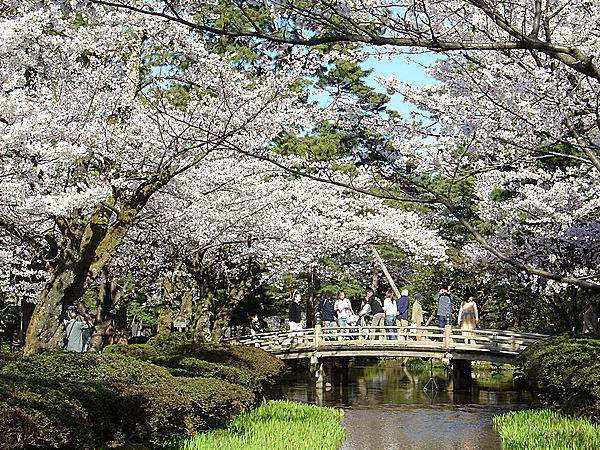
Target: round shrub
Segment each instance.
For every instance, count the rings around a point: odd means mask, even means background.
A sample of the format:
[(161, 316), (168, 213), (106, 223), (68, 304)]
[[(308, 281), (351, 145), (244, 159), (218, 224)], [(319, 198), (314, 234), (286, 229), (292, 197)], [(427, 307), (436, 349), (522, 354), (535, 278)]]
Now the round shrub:
[[(45, 448), (90, 448), (127, 443), (145, 443), (160, 444), (170, 437), (195, 433), (201, 430), (223, 424), (239, 413), (251, 407), (256, 401), (255, 388), (250, 387), (250, 375), (243, 370), (206, 363), (187, 357), (169, 360), (190, 375), (202, 373), (217, 375), (217, 371), (223, 371), (221, 377), (231, 378), (231, 382), (209, 377), (179, 377), (171, 375), (168, 369), (146, 361), (114, 352), (102, 355), (58, 352), (32, 356), (8, 363), (0, 368), (0, 433), (4, 438), (0, 444), (0, 448), (40, 447)], [(136, 350), (131, 353), (147, 355), (149, 352)]]
[(596, 417), (600, 410), (600, 342), (594, 339), (582, 338), (575, 338), (564, 336), (556, 336), (543, 339), (529, 346), (516, 360), (523, 370), (524, 376), (532, 388), (538, 391), (539, 399), (542, 403), (559, 405), (563, 411), (572, 414), (584, 414)]
[(153, 346), (146, 344), (130, 344), (126, 345), (111, 345), (107, 346), (102, 350), (103, 354), (113, 354), (124, 355), (143, 360), (149, 360), (157, 356), (158, 354), (156, 350)]

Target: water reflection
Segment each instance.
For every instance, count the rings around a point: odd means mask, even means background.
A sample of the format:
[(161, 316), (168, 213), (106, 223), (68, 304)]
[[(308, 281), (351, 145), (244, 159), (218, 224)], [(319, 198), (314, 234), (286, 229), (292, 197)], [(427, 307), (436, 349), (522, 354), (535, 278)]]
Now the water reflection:
[[(403, 367), (386, 368), (375, 366), (365, 367), (355, 367), (350, 369), (348, 386), (334, 386), (323, 391), (315, 390), (313, 381), (307, 378), (286, 381), (270, 394), (271, 397), (283, 397), (296, 401), (342, 408), (345, 412), (346, 440), (342, 449), (500, 449), (500, 440), (492, 425), (491, 417), (509, 410), (524, 409), (529, 398), (527, 394), (514, 390), (510, 378), (495, 377), (495, 382), (487, 375), (480, 384), (475, 377), (472, 392), (423, 391), (430, 377), (429, 371), (411, 373)], [(446, 386), (442, 371), (434, 373), (440, 387)]]

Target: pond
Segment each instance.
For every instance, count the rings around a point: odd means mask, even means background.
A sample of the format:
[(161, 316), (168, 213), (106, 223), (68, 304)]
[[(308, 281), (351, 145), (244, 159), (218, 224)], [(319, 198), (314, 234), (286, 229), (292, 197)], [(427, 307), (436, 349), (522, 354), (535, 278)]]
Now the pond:
[[(525, 409), (530, 398), (529, 393), (515, 390), (510, 374), (492, 376), (489, 372), (473, 371), (473, 387), (471, 391), (456, 392), (423, 390), (430, 379), (429, 368), (416, 371), (397, 366), (365, 365), (358, 364), (349, 369), (348, 386), (331, 386), (322, 391), (316, 391), (313, 380), (307, 376), (297, 377), (307, 370), (295, 370), (274, 389), (267, 393), (270, 398), (285, 398), (296, 401), (344, 409), (344, 425), (346, 429), (346, 439), (342, 449), (501, 449), (500, 439), (492, 424), (492, 416), (512, 410)], [(443, 369), (435, 369), (434, 375), (440, 388), (444, 387)]]

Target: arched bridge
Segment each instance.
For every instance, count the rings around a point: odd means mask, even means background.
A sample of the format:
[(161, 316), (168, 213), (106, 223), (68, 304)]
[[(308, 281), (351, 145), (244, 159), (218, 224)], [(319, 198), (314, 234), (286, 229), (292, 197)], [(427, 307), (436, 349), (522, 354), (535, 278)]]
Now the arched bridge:
[[(370, 357), (425, 357), (443, 359), (456, 373), (462, 372), (461, 379), (470, 378), (470, 361), (484, 361), (513, 364), (514, 358), (529, 345), (546, 336), (540, 334), (484, 329), (466, 331), (448, 326), (444, 328), (432, 327), (391, 327), (387, 326), (371, 327), (335, 327), (325, 328), (317, 325), (313, 328), (292, 332), (288, 331), (265, 333), (228, 339), (229, 343), (236, 345), (249, 345), (261, 348), (282, 360), (310, 358), (311, 362), (320, 365), (325, 358)], [(321, 369), (317, 369), (318, 384)]]

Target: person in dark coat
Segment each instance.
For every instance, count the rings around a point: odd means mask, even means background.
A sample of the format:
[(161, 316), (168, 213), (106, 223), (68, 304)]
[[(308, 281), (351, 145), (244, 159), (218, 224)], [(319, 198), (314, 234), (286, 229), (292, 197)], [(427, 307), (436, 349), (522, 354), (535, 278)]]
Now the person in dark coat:
[(290, 305), (288, 319), (289, 317), (289, 327), (290, 331), (296, 331), (302, 329), (302, 321), (301, 316), (302, 312), (300, 304), (301, 300), (301, 294), (296, 293), (293, 300)]
[(290, 337), (298, 337), (298, 342), (300, 342), (299, 336), (301, 336), (300, 330), (303, 328), (302, 323), (302, 312), (300, 304), (301, 302), (301, 293), (296, 293), (293, 300), (290, 305), (288, 319), (289, 317), (289, 331), (295, 333), (290, 333)]
[[(368, 310), (372, 315), (371, 326), (385, 326), (385, 314), (381, 300), (375, 295), (372, 288), (366, 288), (366, 294), (365, 301), (368, 306), (369, 304)], [(362, 316), (364, 314), (364, 310), (364, 309), (360, 311)], [(379, 338), (382, 339), (381, 335)]]
[(437, 314), (438, 312), (438, 324), (440, 328), (444, 328), (446, 325), (451, 325), (450, 318), (452, 307), (452, 302), (454, 301), (454, 297), (449, 290), (449, 286), (444, 285), (438, 294), (434, 297), (434, 301), (438, 304)]
[(321, 313), (322, 327), (332, 327), (336, 325), (336, 319), (335, 302), (332, 297), (332, 293), (331, 290), (326, 290), (324, 296), (317, 306), (315, 312), (316, 314)]
[(397, 299), (396, 303), (398, 314), (396, 317), (396, 326), (400, 326), (404, 327), (408, 326), (408, 314), (409, 304), (408, 291), (409, 290), (405, 289), (401, 292), (401, 296)]

